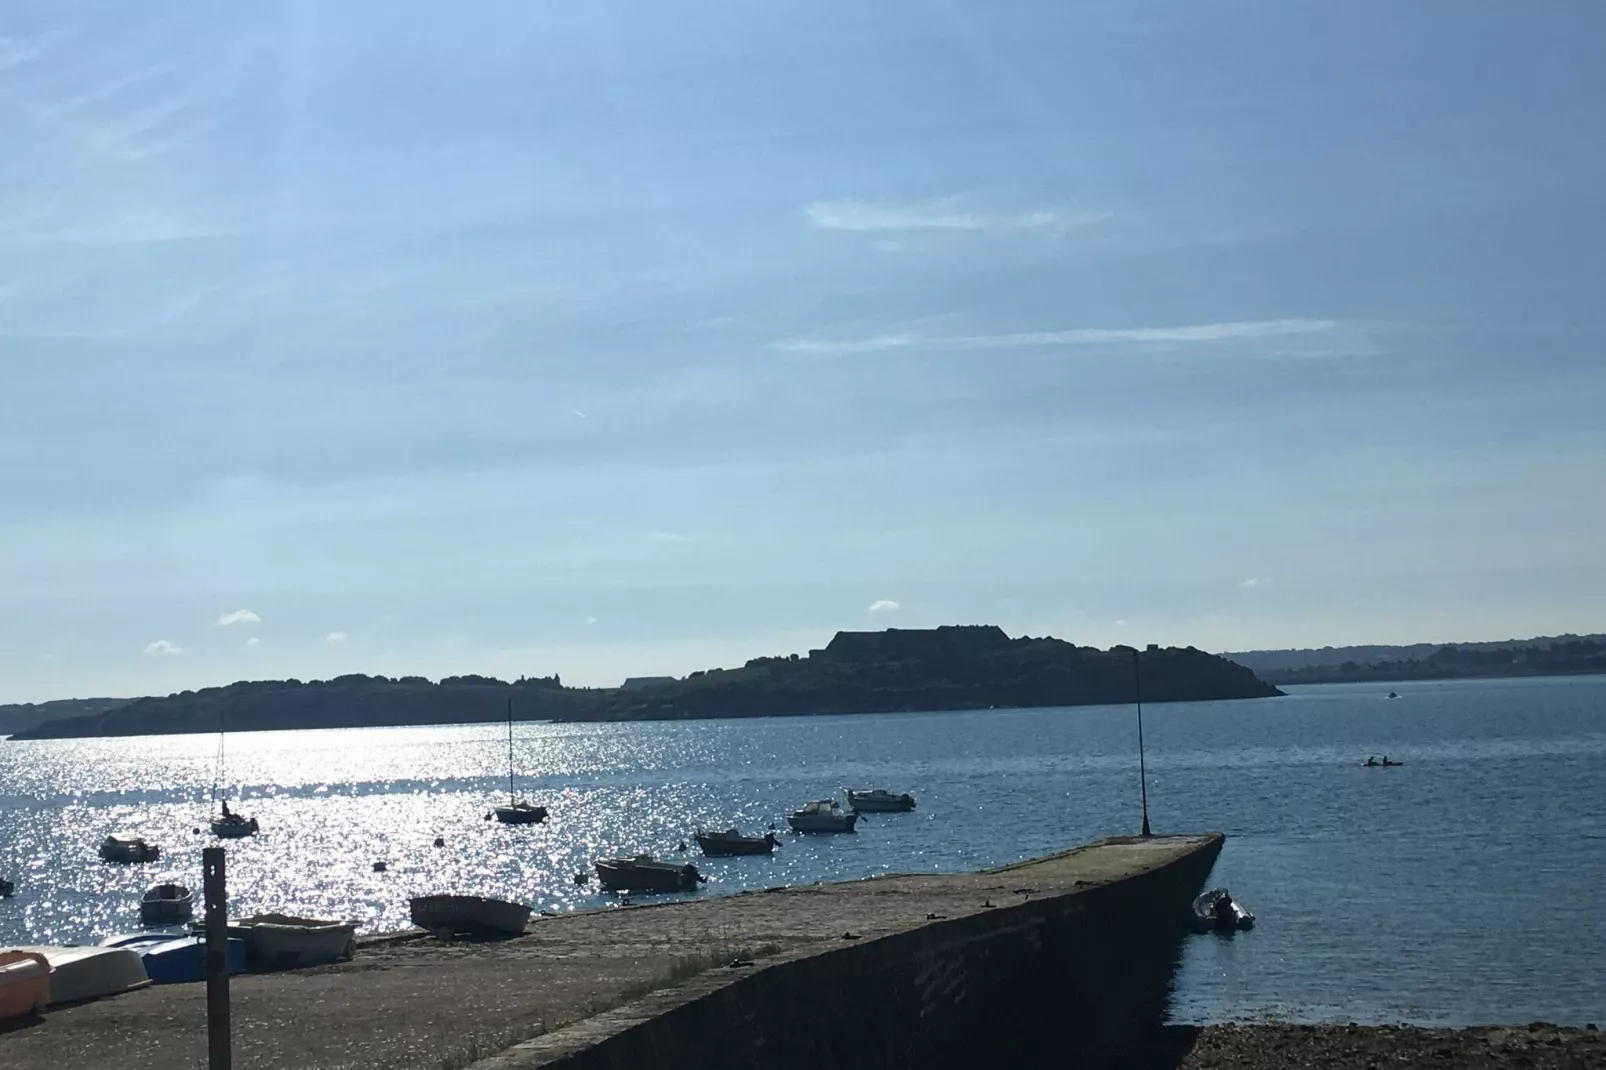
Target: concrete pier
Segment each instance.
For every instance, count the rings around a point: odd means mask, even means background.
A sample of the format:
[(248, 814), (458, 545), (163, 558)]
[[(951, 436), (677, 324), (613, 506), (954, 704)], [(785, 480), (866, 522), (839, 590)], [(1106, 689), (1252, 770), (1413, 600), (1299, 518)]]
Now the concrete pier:
[[(1202, 887), (1223, 840), (1212, 836), (1108, 840), (1047, 858), (976, 874), (889, 877), (537, 919), (525, 937), (504, 942), (443, 944), (425, 937), (367, 943), (353, 963), (281, 974), (240, 976), (232, 983), (236, 1067), (523, 1070), (531, 1068), (813, 1067), (822, 1063), (934, 1067), (1052, 1056), (1058, 1065), (1108, 1065), (1161, 1013), (1192, 897)], [(206, 1063), (204, 985), (147, 988), (118, 998), (50, 1012), (37, 1024), (0, 1027), (0, 1064), (11, 1070), (160, 1070)]]

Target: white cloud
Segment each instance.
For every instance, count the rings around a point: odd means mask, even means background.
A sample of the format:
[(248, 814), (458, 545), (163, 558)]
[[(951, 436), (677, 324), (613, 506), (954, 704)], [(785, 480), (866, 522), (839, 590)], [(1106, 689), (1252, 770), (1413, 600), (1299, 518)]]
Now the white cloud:
[(588, 625), (594, 625), (598, 622), (598, 618), (591, 616), (585, 619), (585, 623)]
[(824, 229), (863, 232), (926, 230), (931, 231), (970, 232), (1001, 229), (1036, 229), (1059, 226), (1074, 226), (1096, 221), (1104, 216), (1082, 216), (1066, 219), (1054, 212), (1042, 210), (1013, 214), (986, 213), (965, 208), (959, 198), (948, 198), (898, 203), (851, 200), (815, 201), (805, 206), (804, 213), (814, 226)]
[(873, 602), (868, 608), (868, 612), (880, 612), (895, 611), (900, 608), (900, 604), (896, 601), (888, 599), (881, 599)]
[(1113, 622), (1113, 626), (1118, 627), (1126, 627), (1128, 622), (1123, 619), (1118, 619)]
[(164, 639), (160, 639), (151, 643), (145, 648), (144, 653), (148, 655), (178, 655), (183, 653), (183, 649), (170, 641)]
[(262, 621), (258, 614), (248, 609), (240, 609), (235, 611), (223, 613), (218, 619), (217, 625), (226, 627), (238, 624), (258, 624)]
[(261, 641), (258, 637), (251, 637), (245, 641), (244, 646), (248, 648), (254, 648), (260, 645)]
[(1240, 582), (1239, 586), (1245, 589), (1249, 589), (1257, 587), (1270, 581), (1257, 577), (1250, 577)]
[(332, 631), (326, 637), (326, 642), (333, 644), (345, 643), (349, 637), (347, 632), (343, 631)]
[(859, 339), (833, 340), (802, 339), (778, 343), (779, 348), (795, 352), (823, 354), (845, 354), (915, 348), (958, 350), (1090, 345), (1197, 345), (1253, 341), (1332, 332), (1339, 327), (1338, 321), (1322, 319), (1283, 319), (1254, 321), (1238, 321), (1176, 326), (1124, 328), (1080, 328), (1060, 331), (1009, 333), (992, 335), (924, 336), (907, 333), (882, 334)]

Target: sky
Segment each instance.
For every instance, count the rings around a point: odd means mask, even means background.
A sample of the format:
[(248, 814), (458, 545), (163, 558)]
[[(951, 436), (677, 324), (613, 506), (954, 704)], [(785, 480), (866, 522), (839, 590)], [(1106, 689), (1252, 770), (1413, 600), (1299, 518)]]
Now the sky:
[(548, 675), (595, 686), (819, 647), (837, 630), (979, 622), (1096, 645), (1155, 642), (1215, 649), (1476, 639), (1606, 630), (1606, 301), (1606, 66), (1597, 62), (1606, 9), (1594, 0), (1526, 5), (1269, 0), (1165, 5), (937, 0), (575, 3), (297, 0), (261, 5), (10, 0), (0, 23), (0, 702), (171, 692), (248, 678), (374, 673)]

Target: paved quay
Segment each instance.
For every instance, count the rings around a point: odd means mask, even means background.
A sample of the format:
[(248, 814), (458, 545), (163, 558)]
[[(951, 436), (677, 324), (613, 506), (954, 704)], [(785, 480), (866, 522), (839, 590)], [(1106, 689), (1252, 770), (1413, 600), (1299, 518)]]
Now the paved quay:
[[(235, 1066), (241, 1068), (456, 1070), (538, 1036), (542, 1039), (490, 1062), (498, 1066), (538, 1066), (670, 1005), (776, 963), (814, 956), (847, 946), (1086, 891), (1219, 848), (1219, 836), (1111, 839), (1046, 858), (975, 874), (894, 876), (536, 918), (523, 937), (497, 942), (441, 942), (426, 936), (367, 941), (352, 962), (308, 970), (235, 977), (231, 985)], [(10, 1070), (169, 1070), (206, 1066), (204, 985), (154, 986), (110, 999), (48, 1012), (40, 1020), (0, 1024), (0, 1066)]]

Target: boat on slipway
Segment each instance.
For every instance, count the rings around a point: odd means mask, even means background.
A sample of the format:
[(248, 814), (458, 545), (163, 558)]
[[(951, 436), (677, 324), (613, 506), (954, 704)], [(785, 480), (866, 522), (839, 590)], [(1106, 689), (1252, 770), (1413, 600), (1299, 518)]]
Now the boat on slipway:
[(673, 892), (694, 890), (705, 880), (692, 863), (680, 864), (658, 861), (646, 853), (632, 858), (616, 858), (596, 861), (595, 867), (599, 880), (605, 890), (617, 892)]
[(131, 949), (94, 946), (52, 946), (21, 946), (13, 950), (41, 955), (49, 964), (50, 1006), (77, 1003), (134, 990), (151, 983), (139, 953)]
[[(150, 981), (154, 984), (183, 983), (205, 980), (206, 939), (204, 935), (169, 932), (144, 932), (110, 937), (102, 941), (101, 946), (131, 950), (139, 954)], [(246, 951), (243, 939), (231, 936), (227, 941), (227, 965), (231, 975), (246, 971)]]
[(462, 935), (478, 936), (519, 935), (524, 933), (531, 911), (529, 906), (490, 898), (462, 895), (431, 895), (414, 897), (409, 902), (411, 920), (414, 925), (444, 938)]
[(355, 923), (304, 918), (275, 913), (252, 916), (229, 922), (227, 930), (229, 936), (243, 939), (248, 967), (254, 970), (273, 970), (299, 968), (325, 964), (352, 958), (355, 953)]
[(703, 855), (717, 857), (731, 856), (770, 855), (779, 842), (771, 831), (761, 836), (744, 836), (735, 827), (721, 831), (697, 831), (695, 838)]

